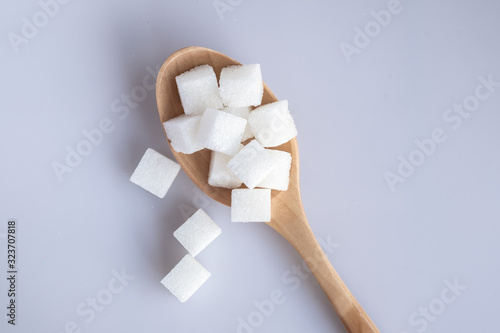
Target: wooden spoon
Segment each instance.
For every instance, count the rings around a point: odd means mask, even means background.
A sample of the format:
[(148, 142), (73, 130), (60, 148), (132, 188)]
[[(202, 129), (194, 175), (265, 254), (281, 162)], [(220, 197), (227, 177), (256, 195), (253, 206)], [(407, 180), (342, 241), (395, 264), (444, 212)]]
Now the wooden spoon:
[[(295, 248), (305, 261), (314, 275), (338, 314), (343, 324), (348, 332), (380, 332), (353, 296), (332, 266), (316, 240), (308, 223), (302, 204), (299, 186), (299, 158), (297, 141), (294, 139), (276, 148), (288, 152), (292, 155), (292, 162), (289, 187), (287, 191), (272, 191), (272, 220), (267, 224), (279, 233)], [(212, 66), (218, 78), (222, 68), (231, 65), (239, 65), (240, 63), (221, 53), (202, 47), (187, 47), (172, 54), (161, 67), (158, 75), (156, 89), (157, 102), (161, 123), (184, 113), (175, 81), (176, 76), (199, 65), (208, 64)], [(172, 149), (173, 154), (189, 177), (206, 195), (227, 206), (231, 206), (231, 190), (213, 187), (208, 184), (208, 176), (211, 153), (207, 149), (191, 154), (179, 153)], [(263, 105), (278, 100), (264, 83)]]

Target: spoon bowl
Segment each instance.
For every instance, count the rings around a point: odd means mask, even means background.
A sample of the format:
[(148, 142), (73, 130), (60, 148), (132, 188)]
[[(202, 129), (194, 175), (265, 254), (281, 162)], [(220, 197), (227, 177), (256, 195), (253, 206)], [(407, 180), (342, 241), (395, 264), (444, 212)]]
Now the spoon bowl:
[[(379, 331), (340, 278), (332, 266), (316, 240), (308, 223), (302, 204), (299, 185), (299, 157), (297, 141), (295, 138), (275, 149), (289, 152), (292, 156), (289, 187), (287, 191), (280, 191), (272, 190), (272, 208), (271, 221), (267, 224), (279, 233), (295, 248), (305, 261), (330, 301), (348, 332), (366, 333)], [(201, 47), (188, 47), (175, 52), (165, 61), (158, 74), (156, 90), (157, 102), (161, 123), (184, 113), (178, 92), (175, 77), (199, 65), (208, 64), (212, 66), (218, 79), (222, 68), (231, 65), (241, 65), (236, 60), (216, 51)], [(227, 206), (231, 206), (231, 190), (223, 188), (213, 187), (208, 184), (208, 177), (211, 154), (209, 150), (205, 149), (192, 154), (177, 153), (171, 146), (173, 154), (188, 176), (206, 195)], [(267, 104), (279, 100), (265, 84), (262, 104)]]

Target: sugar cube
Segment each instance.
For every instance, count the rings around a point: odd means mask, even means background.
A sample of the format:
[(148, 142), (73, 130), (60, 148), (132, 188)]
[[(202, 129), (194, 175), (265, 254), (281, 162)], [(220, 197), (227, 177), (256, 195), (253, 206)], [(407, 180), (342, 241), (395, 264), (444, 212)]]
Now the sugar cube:
[(232, 107), (238, 107), (257, 106), (261, 104), (263, 93), (263, 86), (261, 70), (259, 64), (249, 64), (245, 65), (228, 66), (222, 69), (221, 72), (219, 84), (220, 86), (219, 91), (224, 105)]
[[(229, 162), (233, 157), (233, 156), (214, 151), (213, 150), (211, 154), (211, 158), (208, 181), (209, 185), (216, 187), (221, 187), (230, 189), (237, 188), (241, 186), (242, 182), (227, 166)], [(240, 149), (244, 146), (240, 145)]]
[(276, 166), (272, 172), (258, 184), (258, 187), (273, 189), (283, 191), (287, 191), (289, 183), (289, 179), (292, 157), (290, 153), (284, 151), (267, 149), (275, 157), (277, 161)]
[(190, 154), (203, 149), (204, 147), (198, 142), (197, 135), (201, 119), (201, 115), (192, 116), (182, 115), (171, 119), (163, 123), (167, 137), (170, 141), (172, 148), (176, 151), (181, 153)]
[(221, 234), (221, 230), (213, 220), (208, 215), (202, 208), (197, 211), (173, 233), (174, 237), (180, 242), (193, 257), (197, 255), (216, 238)]
[(256, 140), (253, 140), (240, 150), (229, 162), (227, 166), (248, 188), (252, 189), (258, 185), (264, 178), (272, 172), (276, 165), (276, 158)]
[[(225, 107), (221, 110), (242, 118), (247, 119), (252, 109), (251, 107)], [(241, 141), (245, 141), (253, 137), (253, 135), (250, 129), (250, 127), (247, 122), (247, 125)]]
[(188, 254), (162, 279), (161, 283), (175, 296), (183, 303), (191, 297), (211, 275), (198, 261), (189, 254)]
[(259, 142), (265, 147), (273, 147), (278, 146), (288, 141), (297, 136), (297, 130), (293, 119), (288, 109), (288, 100), (283, 100), (263, 105), (253, 110), (249, 115), (248, 120), (252, 133)]
[(179, 75), (175, 78), (177, 85), (180, 98), (185, 114), (190, 115), (200, 114), (204, 112), (206, 108), (214, 108), (219, 109), (223, 107), (222, 100), (219, 93), (217, 79), (214, 71), (212, 67), (208, 65), (201, 65)]
[(238, 152), (241, 140), (247, 124), (247, 120), (219, 110), (208, 108), (203, 114), (201, 120), (197, 138), (200, 143), (206, 148), (226, 154), (230, 155), (234, 155)]
[(152, 149), (148, 148), (130, 178), (130, 181), (142, 187), (153, 194), (161, 198), (163, 198), (180, 170), (180, 165)]
[(269, 222), (271, 219), (271, 189), (233, 189), (231, 195), (231, 222)]

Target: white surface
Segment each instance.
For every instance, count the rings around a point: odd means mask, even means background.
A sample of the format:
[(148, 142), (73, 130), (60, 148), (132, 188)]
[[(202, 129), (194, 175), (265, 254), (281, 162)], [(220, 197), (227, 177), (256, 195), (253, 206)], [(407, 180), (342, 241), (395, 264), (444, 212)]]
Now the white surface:
[[(386, 9), (389, 1), (235, 1), (219, 16), (212, 1), (72, 1), (66, 4), (15, 53), (7, 37), (10, 32), (20, 34), (24, 16), (30, 20), (41, 9), (37, 1), (5, 1), (0, 12), (2, 38), (0, 42), (3, 110), (0, 114), (1, 152), (0, 260), (3, 272), (6, 263), (5, 236), (7, 218), (18, 219), (19, 300), (18, 327), (12, 328), (1, 315), (0, 332), (62, 332), (74, 322), (81, 332), (237, 332), (239, 318), (259, 320), (255, 304), (272, 298), (277, 304), (254, 332), (345, 332), (319, 287), (309, 274), (292, 272), (302, 261), (290, 246), (265, 224), (230, 224), (230, 209), (202, 196), (182, 170), (164, 199), (157, 199), (128, 180), (146, 148), (151, 147), (172, 158), (157, 112), (151, 74), (174, 50), (198, 44), (223, 52), (243, 63), (261, 63), (264, 80), (279, 98), (288, 99), (299, 133), (302, 198), (312, 229), (324, 245), (334, 266), (382, 332), (496, 332), (499, 306), (500, 168), (500, 87), (477, 89), (480, 95), (490, 94), (467, 119), (451, 118), (447, 110), (476, 92), (480, 76), (500, 82), (499, 3), (495, 1), (456, 1), (402, 0), (389, 21), (369, 41), (358, 38), (359, 50), (347, 61), (340, 46), (353, 45), (357, 27), (377, 29), (371, 12)], [(189, 301), (181, 305), (159, 282), (186, 253), (171, 234), (188, 216), (202, 206), (224, 231), (198, 258), (213, 275)], [(399, 154), (406, 158), (418, 147), (413, 141), (429, 138), (436, 127), (440, 142), (431, 156), (391, 192), (383, 173), (397, 172)], [(55, 161), (64, 164), (67, 146), (74, 150), (85, 137), (82, 131), (96, 128), (107, 118), (115, 125), (85, 158), (59, 181), (50, 165)], [(99, 313), (86, 304), (90, 299), (105, 296), (110, 285), (117, 291)], [(417, 311), (430, 305), (441, 313), (425, 321)], [(468, 287), (454, 295), (445, 282), (455, 282)], [(6, 279), (0, 279), (0, 301), (6, 305)], [(131, 93), (144, 101), (124, 103), (119, 98)], [(409, 318), (421, 321), (412, 325)]]

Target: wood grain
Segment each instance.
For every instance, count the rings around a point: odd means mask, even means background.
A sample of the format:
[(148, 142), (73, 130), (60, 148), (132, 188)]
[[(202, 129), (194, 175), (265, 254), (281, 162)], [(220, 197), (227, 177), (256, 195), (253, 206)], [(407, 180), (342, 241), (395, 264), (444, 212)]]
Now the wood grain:
[[(316, 240), (309, 225), (304, 211), (300, 194), (299, 181), (299, 157), (297, 139), (292, 140), (276, 148), (288, 152), (292, 155), (292, 164), (290, 174), (290, 182), (288, 191), (272, 191), (272, 217), (271, 222), (267, 224), (289, 241), (306, 262), (336, 311), (347, 331), (359, 333), (379, 332), (375, 325), (348, 289), (331, 264)], [(156, 91), (159, 114), (162, 123), (184, 113), (182, 108), (175, 81), (176, 76), (199, 65), (208, 64), (212, 66), (218, 78), (223, 67), (240, 63), (221, 53), (203, 47), (188, 47), (175, 52), (165, 61), (158, 75)], [(208, 184), (208, 176), (210, 157), (210, 151), (206, 149), (192, 154), (185, 154), (179, 153), (172, 149), (174, 155), (186, 173), (197, 186), (207, 195), (217, 201), (227, 206), (231, 206), (231, 190), (213, 187)], [(262, 105), (278, 100), (265, 84)]]

